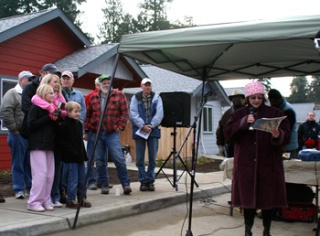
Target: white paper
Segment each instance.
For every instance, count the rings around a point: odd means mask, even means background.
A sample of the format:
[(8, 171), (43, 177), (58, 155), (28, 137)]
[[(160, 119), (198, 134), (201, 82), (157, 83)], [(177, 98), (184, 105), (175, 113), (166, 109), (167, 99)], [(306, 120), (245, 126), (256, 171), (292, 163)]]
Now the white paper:
[(272, 133), (272, 130), (277, 129), (282, 121), (282, 120), (286, 118), (286, 116), (281, 116), (283, 117), (269, 118), (262, 118), (255, 121), (252, 127), (254, 129), (263, 131)]
[(145, 139), (148, 139), (149, 135), (150, 135), (151, 131), (149, 132), (145, 132), (141, 129), (143, 128), (139, 129), (138, 129), (135, 134), (140, 136), (141, 137)]

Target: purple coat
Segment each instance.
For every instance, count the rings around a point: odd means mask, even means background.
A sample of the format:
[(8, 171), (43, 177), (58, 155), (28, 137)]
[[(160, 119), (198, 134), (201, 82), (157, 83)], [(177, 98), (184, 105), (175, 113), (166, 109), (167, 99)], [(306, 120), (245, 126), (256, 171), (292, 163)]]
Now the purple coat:
[[(234, 207), (239, 207), (253, 209), (267, 209), (284, 207), (287, 205), (284, 172), (282, 156), (282, 147), (289, 143), (291, 133), (288, 119), (284, 119), (279, 126), (280, 135), (278, 139), (273, 138), (271, 133), (257, 130), (248, 130), (247, 117), (249, 113), (249, 108), (247, 106), (233, 113), (229, 121), (224, 128), (224, 134), (227, 139), (234, 141), (235, 145), (234, 154), (234, 163), (232, 185), (232, 203)], [(259, 108), (255, 116), (256, 119), (263, 118), (271, 118), (284, 116), (283, 112), (275, 108), (267, 106), (263, 103)]]

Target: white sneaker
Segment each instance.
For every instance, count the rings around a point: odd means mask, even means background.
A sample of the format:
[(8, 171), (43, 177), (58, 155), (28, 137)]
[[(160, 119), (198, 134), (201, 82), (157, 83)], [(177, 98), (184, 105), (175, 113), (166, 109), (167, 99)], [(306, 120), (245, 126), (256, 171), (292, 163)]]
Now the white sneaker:
[(24, 192), (22, 191), (18, 191), (20, 192), (16, 192), (15, 197), (17, 199), (24, 199), (25, 197)]
[(52, 204), (47, 204), (49, 205), (45, 205), (44, 208), (45, 210), (49, 211), (53, 211), (54, 209), (54, 205)]
[(28, 208), (29, 211), (39, 212), (43, 212), (46, 210), (41, 206), (34, 208)]
[(58, 201), (56, 201), (53, 203), (55, 208), (61, 208), (63, 205)]

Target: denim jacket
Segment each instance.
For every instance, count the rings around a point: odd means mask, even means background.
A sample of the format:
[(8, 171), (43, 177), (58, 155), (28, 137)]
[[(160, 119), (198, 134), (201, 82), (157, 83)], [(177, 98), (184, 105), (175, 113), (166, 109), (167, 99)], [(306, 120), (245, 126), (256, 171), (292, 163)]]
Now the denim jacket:
[[(143, 106), (142, 97), (142, 91), (140, 91), (133, 96), (131, 100), (130, 109), (130, 114), (129, 118), (132, 123), (132, 135), (133, 139), (139, 138), (141, 136), (135, 135), (136, 131), (146, 125), (146, 112)], [(153, 92), (151, 92), (152, 102), (151, 100), (150, 111), (150, 122), (148, 122), (152, 127), (152, 131), (150, 135), (148, 136), (151, 137), (160, 138), (160, 132), (159, 125), (160, 125), (164, 115), (163, 109), (163, 105), (161, 97), (157, 94)]]

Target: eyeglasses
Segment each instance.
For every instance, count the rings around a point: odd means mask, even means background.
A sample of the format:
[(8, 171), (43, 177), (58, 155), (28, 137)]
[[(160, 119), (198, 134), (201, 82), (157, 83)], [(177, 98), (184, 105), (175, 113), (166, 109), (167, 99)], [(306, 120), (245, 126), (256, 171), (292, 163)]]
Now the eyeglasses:
[(249, 98), (252, 100), (257, 100), (255, 99), (262, 100), (263, 100), (263, 96), (250, 96)]

